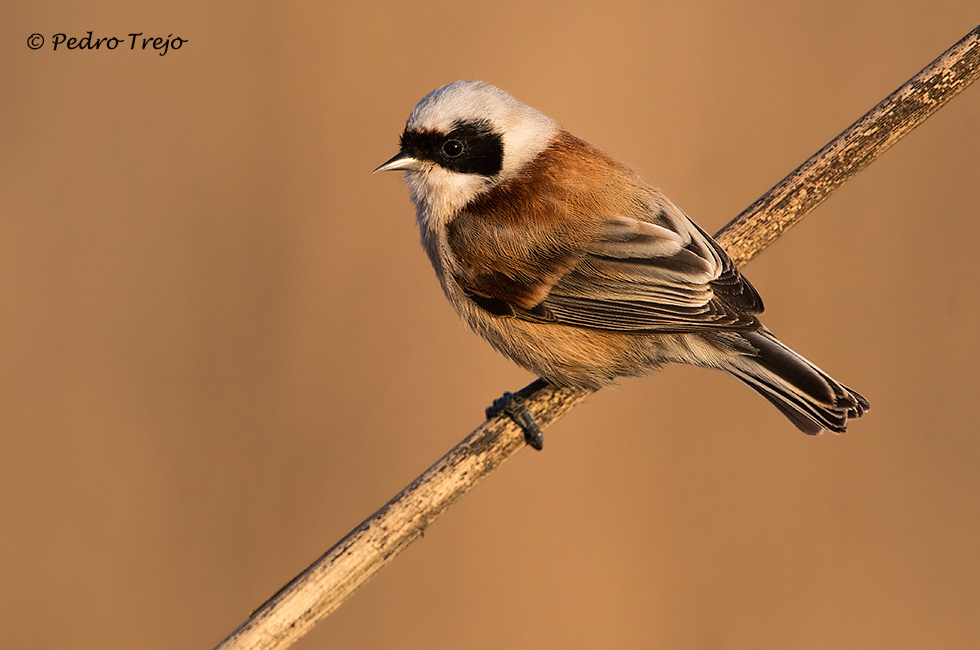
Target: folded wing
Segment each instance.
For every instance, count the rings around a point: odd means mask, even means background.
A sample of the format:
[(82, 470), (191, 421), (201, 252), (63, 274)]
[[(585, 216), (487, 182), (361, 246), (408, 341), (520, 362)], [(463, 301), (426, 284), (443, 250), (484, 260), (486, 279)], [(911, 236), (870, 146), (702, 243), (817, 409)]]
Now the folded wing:
[(753, 287), (739, 272), (725, 251), (685, 215), (668, 203), (664, 208), (658, 209), (648, 221), (616, 216), (605, 219), (599, 238), (585, 246), (577, 264), (555, 282), (543, 300), (532, 310), (517, 310), (515, 315), (528, 320), (549, 320), (573, 326), (606, 330), (636, 332), (695, 332), (707, 330), (754, 330), (760, 327), (755, 315), (763, 311), (762, 301)]

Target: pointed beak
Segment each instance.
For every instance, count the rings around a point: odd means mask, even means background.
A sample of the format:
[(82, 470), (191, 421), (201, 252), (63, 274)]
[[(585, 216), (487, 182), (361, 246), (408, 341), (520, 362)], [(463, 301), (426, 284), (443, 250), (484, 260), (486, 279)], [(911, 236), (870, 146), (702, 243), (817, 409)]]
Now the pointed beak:
[(375, 169), (372, 173), (387, 171), (414, 171), (419, 169), (421, 164), (419, 160), (402, 151)]

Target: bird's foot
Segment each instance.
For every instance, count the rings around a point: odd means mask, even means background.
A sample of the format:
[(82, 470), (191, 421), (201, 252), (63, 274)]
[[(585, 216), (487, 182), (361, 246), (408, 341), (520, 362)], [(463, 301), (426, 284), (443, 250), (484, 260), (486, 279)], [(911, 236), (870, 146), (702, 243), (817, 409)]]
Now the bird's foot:
[(495, 400), (492, 405), (486, 408), (486, 417), (491, 418), (503, 413), (507, 414), (523, 431), (525, 440), (534, 449), (539, 450), (543, 449), (543, 433), (539, 427), (522, 396), (506, 391), (501, 397)]

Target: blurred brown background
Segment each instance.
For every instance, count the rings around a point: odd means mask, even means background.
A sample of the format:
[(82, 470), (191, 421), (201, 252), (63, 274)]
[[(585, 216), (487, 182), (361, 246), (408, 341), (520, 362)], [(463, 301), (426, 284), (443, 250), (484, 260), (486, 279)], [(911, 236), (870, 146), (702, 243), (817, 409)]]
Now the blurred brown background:
[[(920, 2), (606, 2), (601, 8), (575, 3), (172, 3), (164, 7), (13, 0), (0, 27), (0, 624), (3, 648), (211, 648), (269, 596), (481, 422), (481, 410), (495, 397), (532, 379), (458, 324), (419, 246), (413, 211), (399, 176), (369, 174), (393, 153), (407, 113), (430, 89), (460, 78), (486, 78), (642, 172), (713, 233), (785, 174), (978, 24), (975, 0)], [(804, 437), (758, 395), (722, 374), (680, 367), (597, 394), (549, 431), (544, 453), (522, 452), (440, 519), (421, 540), (298, 644), (297, 648), (973, 648), (980, 644), (980, 440), (977, 435), (980, 201), (980, 88), (969, 89), (845, 187), (746, 269), (768, 304), (766, 323), (787, 342), (872, 400), (873, 410), (844, 436)], [(189, 39), (179, 51), (51, 51), (52, 34), (86, 35), (138, 33)], [(49, 42), (34, 52), (25, 42), (36, 31)]]

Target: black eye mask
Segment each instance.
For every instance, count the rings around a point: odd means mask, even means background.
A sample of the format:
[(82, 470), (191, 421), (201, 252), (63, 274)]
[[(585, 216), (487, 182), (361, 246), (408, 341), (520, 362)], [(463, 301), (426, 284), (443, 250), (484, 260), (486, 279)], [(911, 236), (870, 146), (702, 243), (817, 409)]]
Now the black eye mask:
[(400, 143), (403, 152), (417, 159), (431, 161), (448, 170), (460, 173), (494, 177), (502, 171), (503, 155), (503, 137), (493, 129), (491, 123), (485, 120), (460, 121), (454, 122), (453, 129), (448, 133), (429, 131), (406, 130), (401, 136)]

